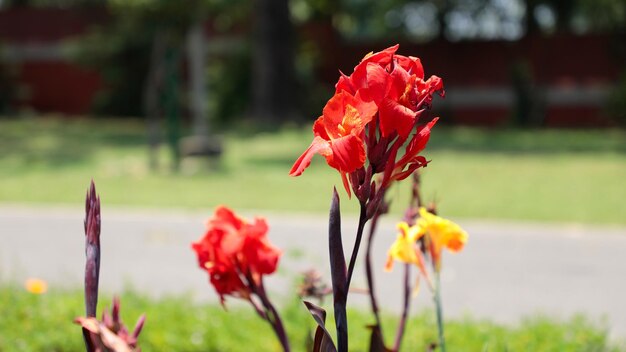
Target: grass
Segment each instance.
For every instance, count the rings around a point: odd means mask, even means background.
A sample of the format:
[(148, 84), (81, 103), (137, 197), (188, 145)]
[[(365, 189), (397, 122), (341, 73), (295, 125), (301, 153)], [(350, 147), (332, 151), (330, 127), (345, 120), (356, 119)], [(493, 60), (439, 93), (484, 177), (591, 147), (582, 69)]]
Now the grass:
[[(278, 351), (279, 347), (271, 330), (264, 321), (257, 318), (248, 306), (231, 307), (227, 312), (217, 305), (194, 304), (188, 297), (174, 297), (152, 300), (132, 292), (125, 292), (121, 298), (121, 308), (122, 318), (131, 329), (140, 313), (147, 313), (147, 320), (139, 341), (143, 351)], [(528, 318), (516, 327), (507, 327), (488, 322), (468, 318), (455, 321), (448, 321), (446, 327), (448, 350), (453, 351), (621, 351), (626, 346), (608, 339), (604, 327), (577, 315), (565, 322), (543, 317)], [(14, 285), (0, 286), (0, 351), (84, 351), (82, 337), (78, 326), (71, 323), (75, 317), (83, 314), (82, 292), (52, 290), (42, 296), (33, 295)], [(314, 328), (313, 321), (301, 304), (295, 299), (280, 309), (294, 350), (304, 352), (308, 334)], [(436, 326), (432, 314), (424, 313), (409, 319), (402, 351), (425, 351), (428, 344), (436, 340)], [(372, 323), (372, 318), (363, 312), (349, 311), (351, 351), (365, 351), (369, 338), (365, 325)], [(385, 314), (383, 319), (388, 338), (392, 337), (397, 321), (393, 315)], [(110, 305), (110, 297), (101, 297), (99, 311), (106, 305)], [(327, 323), (332, 324), (331, 315)]]
[[(316, 157), (310, 168), (298, 179), (286, 176), (293, 162), (308, 145), (312, 136), (309, 128), (285, 128), (272, 132), (227, 131), (223, 136), (225, 151), (222, 159), (209, 168), (197, 160), (185, 159), (181, 173), (172, 173), (167, 166), (168, 153), (162, 149), (161, 160), (165, 162), (156, 173), (148, 169), (144, 127), (141, 121), (78, 119), (31, 118), (27, 119), (0, 119), (0, 202), (17, 203), (82, 204), (85, 190), (91, 177), (96, 181), (105, 206), (125, 206), (208, 209), (222, 203), (241, 209), (327, 213), (332, 185), (341, 186), (338, 174), (327, 166), (322, 157)], [(424, 195), (426, 200), (437, 200), (441, 213), (451, 217), (613, 224), (626, 224), (626, 187), (622, 184), (626, 176), (626, 133), (622, 130), (489, 130), (436, 126), (425, 156), (433, 161), (424, 171)], [(389, 192), (395, 203), (395, 213), (400, 214), (408, 197), (408, 183)], [(345, 211), (356, 212), (355, 202), (343, 201)]]

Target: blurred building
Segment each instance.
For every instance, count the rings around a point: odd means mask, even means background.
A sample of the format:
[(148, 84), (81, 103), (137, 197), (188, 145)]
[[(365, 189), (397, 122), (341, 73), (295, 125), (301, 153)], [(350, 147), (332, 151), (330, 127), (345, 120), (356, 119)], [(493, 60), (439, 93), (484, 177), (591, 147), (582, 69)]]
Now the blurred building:
[[(449, 41), (441, 37), (422, 44), (400, 41), (401, 53), (421, 57), (427, 75), (435, 74), (443, 77), (446, 88), (446, 98), (436, 102), (437, 112), (453, 123), (486, 126), (518, 125), (583, 127), (588, 126), (611, 126), (613, 120), (606, 108), (609, 93), (617, 83), (617, 77), (625, 67), (612, 52), (616, 38), (610, 34), (593, 34), (577, 35), (570, 33), (547, 34), (535, 33), (516, 40), (475, 40)], [(76, 9), (11, 7), (0, 11), (0, 90), (4, 87), (10, 97), (10, 106), (15, 109), (30, 108), (38, 112), (59, 112), (67, 114), (89, 114), (94, 99), (105, 84), (99, 73), (72, 63), (64, 53), (63, 41), (84, 34), (92, 23), (102, 23), (107, 20), (106, 11), (98, 8)], [(365, 53), (384, 48), (396, 42), (346, 40), (329, 21), (303, 24), (298, 27), (299, 37), (314, 44), (317, 52), (314, 73), (323, 84), (330, 87), (337, 81), (337, 68), (348, 74)]]
[(69, 61), (64, 51), (63, 41), (84, 34), (91, 24), (104, 21), (105, 16), (104, 11), (71, 9), (13, 7), (0, 11), (0, 71), (10, 87), (11, 104), (14, 109), (31, 108), (39, 112), (59, 112), (69, 114), (84, 114), (89, 112), (93, 98), (103, 84), (97, 72), (83, 68)]
[[(525, 37), (517, 41), (492, 40), (452, 42), (440, 39), (423, 44), (406, 43), (400, 42), (400, 53), (419, 57), (424, 65), (426, 77), (434, 74), (443, 78), (446, 89), (445, 99), (436, 102), (437, 111), (458, 124), (489, 126), (501, 126), (509, 123), (525, 125), (563, 127), (610, 126), (615, 122), (606, 107), (608, 97), (624, 67), (610, 54), (614, 38), (609, 35), (583, 35), (563, 34), (550, 36), (537, 35)], [(326, 38), (320, 41), (326, 44), (325, 53), (342, 52), (342, 56), (330, 55), (326, 56), (321, 74), (329, 82), (337, 78), (337, 67), (344, 72), (351, 72), (352, 68), (364, 54), (373, 50), (380, 50), (393, 43), (348, 43), (338, 39)]]

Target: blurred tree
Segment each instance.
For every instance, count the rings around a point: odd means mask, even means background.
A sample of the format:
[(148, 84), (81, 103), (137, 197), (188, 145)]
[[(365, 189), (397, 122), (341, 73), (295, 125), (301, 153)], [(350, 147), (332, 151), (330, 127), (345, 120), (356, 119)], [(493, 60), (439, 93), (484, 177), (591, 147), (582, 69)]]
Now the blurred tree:
[(253, 105), (252, 110), (255, 118), (265, 122), (282, 122), (295, 117), (294, 103), (295, 99), (294, 90), (295, 85), (294, 70), (294, 45), (293, 30), (289, 9), (289, 0), (254, 0), (253, 59)]
[[(349, 38), (360, 39), (380, 39), (400, 36), (410, 40), (424, 41), (443, 36), (451, 40), (474, 39), (488, 40), (493, 39), (518, 40), (523, 36), (538, 32), (549, 33), (556, 31), (582, 32), (623, 30), (626, 19), (626, 1), (622, 0), (391, 0), (387, 1), (367, 0), (342, 0), (337, 2), (333, 16), (333, 21), (340, 32)], [(296, 13), (300, 18), (326, 8), (327, 0), (294, 0)], [(302, 2), (309, 4), (305, 7)]]
[[(213, 13), (239, 10), (242, 0), (229, 1), (223, 0), (193, 0), (182, 2), (163, 0), (151, 0), (133, 1), (109, 0), (107, 6), (111, 20), (104, 26), (98, 27), (78, 42), (74, 57), (86, 64), (99, 68), (107, 84), (95, 107), (97, 113), (121, 116), (136, 116), (145, 115), (148, 123), (149, 141), (151, 152), (150, 165), (154, 168), (158, 167), (156, 153), (161, 138), (160, 121), (165, 117), (166, 137), (172, 151), (173, 168), (177, 169), (180, 158), (181, 116), (183, 112), (183, 98), (189, 97), (189, 110), (194, 121), (193, 134), (206, 141), (208, 133), (206, 99), (203, 77), (206, 73), (206, 49), (194, 50), (185, 50), (194, 32), (196, 46), (200, 35), (202, 45), (203, 30), (202, 23)], [(181, 76), (185, 67), (190, 74), (189, 85), (192, 91), (188, 96), (181, 94), (183, 80)], [(188, 65), (184, 67), (182, 57), (189, 53)]]
[(626, 1), (622, 0), (576, 0), (576, 11), (575, 15), (577, 19), (588, 22), (589, 27), (593, 30), (603, 31), (620, 32), (623, 34), (626, 29)]
[[(453, 40), (520, 40), (524, 35), (548, 34), (558, 31), (572, 31), (579, 33), (594, 31), (623, 32), (626, 19), (626, 2), (622, 0), (322, 0), (191, 0), (182, 2), (166, 0), (4, 0), (3, 6), (26, 4), (32, 6), (69, 6), (106, 5), (112, 20), (81, 41), (83, 49), (76, 57), (97, 67), (105, 78), (106, 88), (95, 106), (97, 112), (109, 115), (140, 115), (146, 111), (162, 115), (164, 110), (153, 105), (161, 100), (152, 98), (152, 107), (148, 106), (148, 96), (160, 96), (147, 91), (164, 83), (162, 79), (152, 80), (148, 76), (160, 71), (158, 62), (163, 60), (165, 49), (155, 52), (159, 36), (167, 37), (167, 47), (171, 46), (182, 52), (189, 32), (200, 20), (209, 18), (213, 32), (227, 33), (237, 26), (250, 30), (250, 36), (242, 38), (243, 45), (224, 44), (232, 41), (232, 37), (208, 45), (207, 51), (211, 53), (211, 64), (206, 70), (211, 96), (206, 107), (218, 121), (227, 121), (246, 112), (265, 121), (278, 122), (293, 118), (296, 105), (300, 111), (306, 100), (316, 101), (300, 91), (323, 92), (312, 73), (323, 43), (297, 42), (292, 22), (299, 26), (321, 21), (332, 24), (345, 40), (391, 40), (426, 41), (438, 38)], [(230, 47), (228, 55), (216, 54), (214, 47)]]

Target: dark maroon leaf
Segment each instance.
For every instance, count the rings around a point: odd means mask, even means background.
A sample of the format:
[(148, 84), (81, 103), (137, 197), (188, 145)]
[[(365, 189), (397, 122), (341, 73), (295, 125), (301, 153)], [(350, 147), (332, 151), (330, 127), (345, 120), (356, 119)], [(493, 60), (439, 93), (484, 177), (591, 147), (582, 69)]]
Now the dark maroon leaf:
[(348, 329), (346, 308), (347, 296), (347, 272), (346, 265), (342, 243), (341, 230), (341, 226), (340, 203), (336, 188), (334, 188), (330, 211), (329, 222), (329, 252), (331, 273), (331, 277), (333, 292), (333, 298), (338, 349), (339, 352), (348, 352)]
[(371, 325), (367, 327), (371, 330), (371, 332), (369, 352), (389, 352), (393, 350), (391, 350), (385, 347), (380, 328), (378, 325)]
[(313, 352), (335, 352), (337, 351), (330, 334), (325, 327), (326, 314), (325, 310), (318, 306), (314, 304), (307, 301), (303, 301), (303, 302), (313, 317), (316, 322), (318, 326), (315, 333), (313, 348)]

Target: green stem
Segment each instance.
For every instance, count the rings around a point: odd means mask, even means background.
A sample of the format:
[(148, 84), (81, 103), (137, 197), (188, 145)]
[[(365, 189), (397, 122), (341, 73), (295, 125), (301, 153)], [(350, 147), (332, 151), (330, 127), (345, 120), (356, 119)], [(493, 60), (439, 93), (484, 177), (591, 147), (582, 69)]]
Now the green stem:
[(445, 340), (444, 335), (444, 327), (442, 307), (441, 298), (441, 293), (440, 272), (437, 270), (435, 270), (435, 285), (434, 298), (436, 309), (437, 321), (439, 338), (440, 352), (446, 352)]

